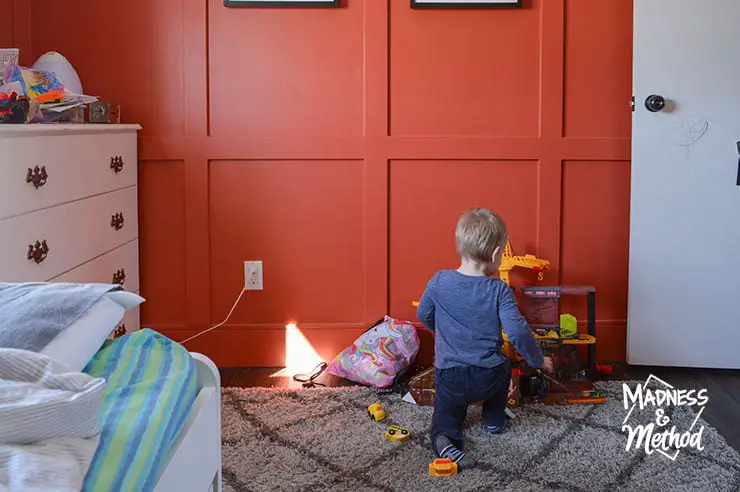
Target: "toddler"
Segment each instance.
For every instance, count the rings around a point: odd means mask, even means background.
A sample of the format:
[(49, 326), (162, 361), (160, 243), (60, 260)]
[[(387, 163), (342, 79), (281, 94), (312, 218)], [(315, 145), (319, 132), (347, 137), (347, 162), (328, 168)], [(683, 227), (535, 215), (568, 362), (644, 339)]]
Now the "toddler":
[(500, 352), (503, 345), (502, 326), (512, 344), (530, 366), (552, 372), (552, 359), (544, 357), (527, 323), (520, 312), (513, 291), (502, 280), (488, 276), (497, 273), (508, 236), (506, 225), (500, 217), (487, 209), (477, 208), (465, 212), (459, 219), (456, 230), (457, 251), (462, 261), (458, 270), (443, 270), (436, 273), (429, 281), (419, 303), (417, 315), (420, 321), (435, 334), (435, 399), (431, 434), (432, 444), (437, 456), (457, 462), (460, 469), (470, 468), (474, 463), (465, 455), (462, 428), (470, 403), (483, 402), (482, 413), (488, 432), (495, 434), (502, 432), (505, 421), (505, 411), (511, 377), (511, 361)]

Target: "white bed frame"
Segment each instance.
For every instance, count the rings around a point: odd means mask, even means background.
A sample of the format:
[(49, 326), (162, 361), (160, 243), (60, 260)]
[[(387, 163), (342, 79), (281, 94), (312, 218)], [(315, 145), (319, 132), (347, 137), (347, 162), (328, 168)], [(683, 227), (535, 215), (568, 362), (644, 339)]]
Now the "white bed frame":
[(207, 357), (198, 353), (190, 353), (196, 362), (198, 391), (188, 418), (173, 446), (164, 469), (155, 487), (155, 492), (164, 492), (201, 491), (222, 492), (221, 455), (221, 397), (220, 374), (215, 364)]

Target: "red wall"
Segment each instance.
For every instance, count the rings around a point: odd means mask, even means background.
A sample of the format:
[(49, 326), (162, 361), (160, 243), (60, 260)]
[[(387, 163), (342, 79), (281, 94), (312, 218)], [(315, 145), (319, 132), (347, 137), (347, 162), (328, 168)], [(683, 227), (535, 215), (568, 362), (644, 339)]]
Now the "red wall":
[[(243, 260), (264, 260), (264, 292), (247, 292), (228, 324), (188, 345), (211, 356), (221, 365), (283, 365), (285, 321), (295, 319), (322, 356), (331, 357), (386, 312), (400, 318), (416, 318), (412, 304), (436, 269), (455, 267), (454, 226), (460, 211), (471, 206), (488, 206), (502, 213), (509, 225), (515, 252), (532, 252), (553, 262), (546, 281), (596, 284), (601, 359), (624, 358), (627, 283), (631, 72), (631, 3), (624, 0), (526, 0), (523, 10), (411, 10), (407, 0), (345, 0), (339, 9), (226, 9), (221, 0), (131, 0), (124, 2), (57, 1), (58, 11), (51, 16), (44, 2), (33, 2), (25, 14), (34, 20), (28, 50), (36, 56), (52, 48), (65, 54), (80, 71), (86, 91), (121, 103), (124, 120), (143, 124), (140, 150), (142, 271), (143, 323), (179, 340), (224, 318), (243, 284)], [(566, 306), (579, 317), (585, 315), (580, 302)], [(70, 34), (70, 25), (80, 26), (77, 35)]]
[(32, 63), (31, 53), (30, 8), (29, 4), (27, 0), (0, 0), (0, 17), (3, 21), (0, 30), (0, 48), (19, 48), (20, 52), (20, 63)]

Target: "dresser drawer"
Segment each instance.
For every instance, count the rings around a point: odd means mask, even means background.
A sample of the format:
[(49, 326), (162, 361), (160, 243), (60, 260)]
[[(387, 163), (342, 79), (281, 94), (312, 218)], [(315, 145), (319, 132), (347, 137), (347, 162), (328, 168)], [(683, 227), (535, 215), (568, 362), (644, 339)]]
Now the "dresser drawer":
[(119, 338), (127, 333), (131, 333), (140, 330), (140, 306), (127, 311), (123, 318), (115, 330), (110, 334), (108, 338)]
[(131, 187), (126, 189), (0, 221), (0, 281), (20, 282), (31, 281), (47, 281), (120, 246), (138, 237), (137, 188)]
[(138, 238), (116, 249), (94, 259), (78, 267), (51, 280), (55, 282), (90, 283), (121, 283), (126, 290), (136, 293), (139, 289), (139, 259)]
[(92, 134), (29, 136), (0, 140), (0, 219), (43, 209), (87, 197), (135, 185), (137, 180), (137, 146), (136, 133), (112, 133), (108, 134)]

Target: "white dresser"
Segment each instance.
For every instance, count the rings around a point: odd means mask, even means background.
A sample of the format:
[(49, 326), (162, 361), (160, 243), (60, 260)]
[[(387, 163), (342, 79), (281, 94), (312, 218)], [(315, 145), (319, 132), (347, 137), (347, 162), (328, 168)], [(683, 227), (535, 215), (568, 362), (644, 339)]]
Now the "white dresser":
[[(0, 281), (11, 282), (42, 281), (120, 283), (129, 291), (139, 293), (138, 209), (137, 196), (137, 125), (84, 124), (46, 125), (0, 125)], [(139, 308), (128, 312), (112, 337), (139, 329)]]

